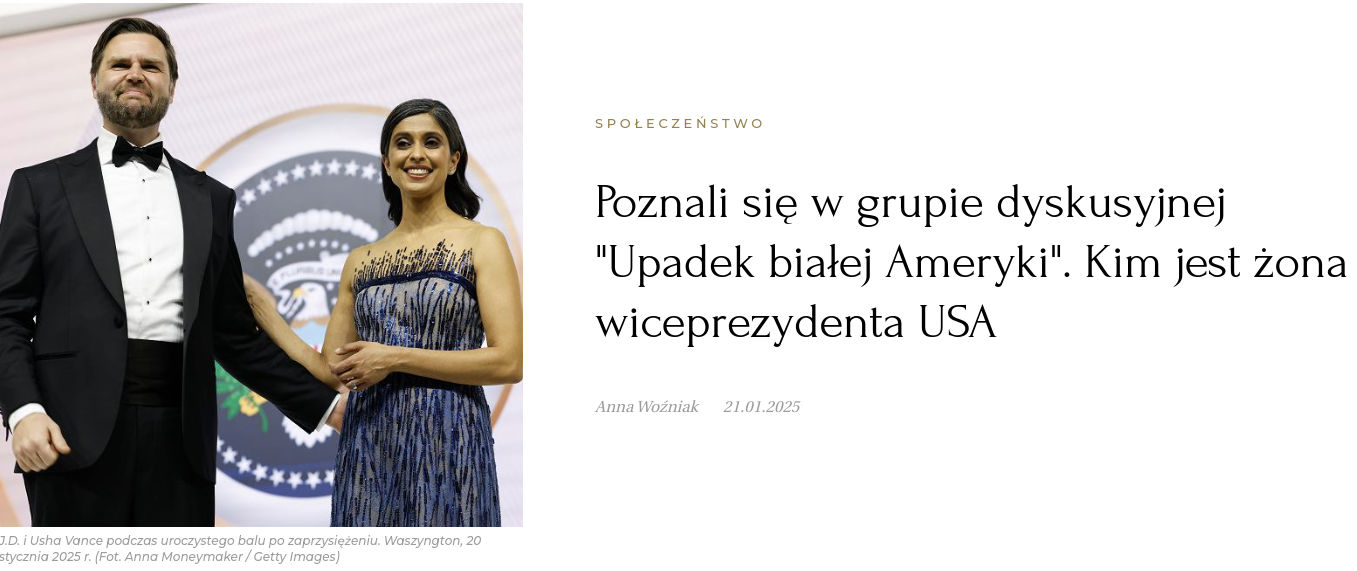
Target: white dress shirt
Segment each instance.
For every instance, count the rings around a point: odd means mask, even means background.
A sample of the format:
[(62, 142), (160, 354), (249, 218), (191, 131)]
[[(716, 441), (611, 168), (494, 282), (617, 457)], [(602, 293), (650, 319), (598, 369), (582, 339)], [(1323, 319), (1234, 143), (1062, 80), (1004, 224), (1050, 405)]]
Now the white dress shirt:
[[(152, 170), (135, 157), (120, 166), (114, 166), (112, 155), (117, 136), (102, 128), (97, 141), (97, 150), (113, 229), (125, 304), (129, 339), (175, 342), (183, 342), (183, 223), (177, 189), (169, 161), (163, 158), (157, 170)], [(40, 404), (30, 403), (15, 410), (8, 419), (11, 430), (27, 415), (46, 411)], [(338, 401), (337, 397), (322, 418), (321, 427)], [(147, 145), (162, 141), (158, 137)]]
[[(98, 138), (97, 147), (114, 236), (125, 303), (129, 339), (175, 342), (183, 342), (183, 223), (177, 189), (169, 161), (164, 159), (154, 172), (136, 158), (129, 160), (120, 167), (113, 165), (112, 152), (117, 136), (103, 129)], [(162, 140), (158, 136), (151, 144)]]

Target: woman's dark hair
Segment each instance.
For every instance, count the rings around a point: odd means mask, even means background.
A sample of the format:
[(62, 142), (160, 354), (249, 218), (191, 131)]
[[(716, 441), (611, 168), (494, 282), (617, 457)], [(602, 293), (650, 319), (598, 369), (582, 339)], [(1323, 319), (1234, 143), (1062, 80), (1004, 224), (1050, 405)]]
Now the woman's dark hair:
[(161, 42), (165, 50), (171, 79), (176, 82), (179, 76), (176, 53), (167, 32), (156, 24), (140, 18), (121, 18), (109, 24), (98, 39), (92, 51), (92, 60), (90, 74), (92, 78), (96, 74), (104, 52), (109, 42), (118, 35), (128, 33), (143, 33), (151, 35)]
[[(397, 124), (409, 117), (426, 113), (431, 115), (444, 131), (449, 143), (449, 155), (460, 152), (460, 158), (454, 171), (449, 174), (444, 191), (447, 204), (452, 211), (468, 219), (473, 219), (479, 212), (481, 199), (470, 187), (466, 177), (466, 171), (469, 155), (457, 122), (451, 111), (441, 102), (430, 99), (413, 99), (397, 105), (387, 117), (381, 131), (380, 153), (386, 158), (393, 132)], [(389, 205), (388, 216), (398, 226), (402, 217), (402, 203), (400, 191), (383, 168), (381, 173), (383, 193)]]

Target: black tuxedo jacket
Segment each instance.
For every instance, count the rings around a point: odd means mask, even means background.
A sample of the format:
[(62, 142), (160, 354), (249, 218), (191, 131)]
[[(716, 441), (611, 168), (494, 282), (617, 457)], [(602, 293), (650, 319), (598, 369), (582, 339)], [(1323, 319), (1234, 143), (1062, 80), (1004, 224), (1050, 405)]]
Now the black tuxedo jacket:
[[(95, 142), (73, 154), (15, 171), (0, 216), (0, 408), (5, 415), (27, 403), (40, 403), (59, 426), (72, 451), (61, 457), (49, 471), (68, 471), (91, 465), (104, 450), (119, 410), (127, 352), (126, 310), (110, 214)], [(191, 469), (209, 481), (215, 481), (216, 406), (214, 357), (231, 374), (274, 403), (301, 428), (314, 429), (336, 394), (291, 360), (258, 330), (246, 301), (233, 231), (234, 192), (219, 182), (169, 156), (183, 218), (183, 347), (182, 434)]]

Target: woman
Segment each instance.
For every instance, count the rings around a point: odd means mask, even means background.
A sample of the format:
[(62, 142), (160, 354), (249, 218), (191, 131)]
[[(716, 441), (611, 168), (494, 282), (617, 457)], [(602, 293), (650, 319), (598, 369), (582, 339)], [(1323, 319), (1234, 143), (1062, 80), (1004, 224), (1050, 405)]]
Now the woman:
[(331, 524), (337, 526), (499, 526), (500, 518), (490, 414), (481, 385), (516, 383), (521, 379), (522, 345), (521, 301), (516, 270), (505, 239), (498, 230), (472, 221), (479, 210), (479, 199), (466, 182), (467, 153), (457, 122), (446, 106), (435, 100), (418, 99), (399, 104), (387, 117), (381, 133), (382, 184), (395, 230), (376, 242), (352, 250), (344, 266), (339, 290), (321, 354), (302, 341), (275, 310), (271, 293), (250, 279), (251, 306), (263, 330), (293, 358), (336, 389), (350, 391), (338, 447)]

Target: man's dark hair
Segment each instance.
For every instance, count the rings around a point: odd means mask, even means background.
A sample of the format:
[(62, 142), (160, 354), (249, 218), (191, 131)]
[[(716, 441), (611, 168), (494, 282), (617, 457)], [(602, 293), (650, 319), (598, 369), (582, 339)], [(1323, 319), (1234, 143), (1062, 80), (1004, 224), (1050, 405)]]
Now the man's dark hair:
[(111, 23), (103, 32), (93, 48), (91, 68), (90, 73), (92, 77), (96, 74), (104, 52), (109, 42), (118, 35), (126, 33), (143, 33), (151, 35), (160, 41), (165, 48), (171, 80), (176, 82), (178, 78), (178, 71), (177, 60), (174, 49), (167, 32), (157, 25), (147, 20), (139, 18), (122, 18)]

